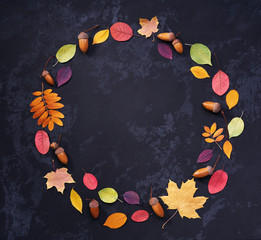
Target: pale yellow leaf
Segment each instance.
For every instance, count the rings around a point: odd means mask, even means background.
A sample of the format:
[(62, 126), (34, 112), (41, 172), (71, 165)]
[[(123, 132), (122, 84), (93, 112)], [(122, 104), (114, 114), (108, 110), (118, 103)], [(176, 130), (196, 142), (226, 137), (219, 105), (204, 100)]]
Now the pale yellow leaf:
[(236, 90), (232, 90), (228, 92), (226, 96), (226, 102), (229, 108), (230, 109), (237, 105), (237, 104), (239, 100), (239, 95), (237, 91)]
[(72, 205), (81, 213), (82, 213), (82, 206), (83, 206), (81, 197), (79, 195), (74, 189), (72, 189), (70, 195), (70, 200)]
[(209, 78), (210, 77), (206, 70), (202, 67), (198, 66), (194, 66), (193, 68), (192, 66), (190, 70), (194, 76), (199, 79)]
[(96, 33), (93, 39), (93, 44), (92, 42), (93, 46), (95, 44), (99, 44), (104, 42), (108, 39), (109, 35), (109, 29), (104, 29), (106, 30), (102, 30)]
[(151, 36), (153, 34), (151, 33), (156, 33), (159, 29), (157, 27), (159, 23), (157, 18), (156, 16), (154, 17), (149, 21), (148, 19), (144, 19), (140, 18), (139, 21), (139, 22), (142, 27), (142, 28), (138, 30), (138, 33), (142, 35), (145, 35), (146, 37), (147, 38)]

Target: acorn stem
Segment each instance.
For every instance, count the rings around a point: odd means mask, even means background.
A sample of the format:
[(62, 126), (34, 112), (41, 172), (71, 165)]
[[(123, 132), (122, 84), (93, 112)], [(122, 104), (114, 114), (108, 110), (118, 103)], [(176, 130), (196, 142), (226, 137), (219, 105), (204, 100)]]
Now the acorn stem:
[(56, 172), (54, 161), (53, 159), (52, 161), (54, 172)]
[(176, 39), (178, 35), (179, 36), (181, 33), (181, 32), (180, 30), (176, 35), (175, 37)]
[(59, 138), (57, 144), (59, 145), (61, 138), (61, 134), (59, 134)]
[(87, 32), (97, 27), (99, 27), (98, 23), (97, 25), (96, 25), (93, 27), (82, 32)]
[(150, 194), (150, 198), (152, 198), (152, 185), (151, 187)]
[(217, 159), (213, 167), (213, 173), (214, 171), (214, 170), (218, 162), (221, 155), (222, 154), (220, 154)]
[(222, 152), (223, 150), (219, 144), (214, 140), (217, 145), (220, 149)]
[(219, 69), (220, 71), (220, 67), (218, 59), (215, 53), (214, 52), (215, 59)]
[(225, 138), (227, 139), (228, 135), (229, 135), (228, 132), (228, 126), (226, 118), (223, 110), (221, 110), (221, 112), (225, 121), (226, 125), (226, 131), (227, 129)]
[[(48, 57), (50, 58), (46, 61), (43, 71), (45, 71), (45, 69), (48, 63), (54, 56), (50, 56), (52, 57)], [(42, 77), (42, 76), (43, 75), (39, 76)]]
[(165, 225), (177, 214), (178, 210), (176, 210), (174, 214), (162, 225), (162, 229), (164, 229)]

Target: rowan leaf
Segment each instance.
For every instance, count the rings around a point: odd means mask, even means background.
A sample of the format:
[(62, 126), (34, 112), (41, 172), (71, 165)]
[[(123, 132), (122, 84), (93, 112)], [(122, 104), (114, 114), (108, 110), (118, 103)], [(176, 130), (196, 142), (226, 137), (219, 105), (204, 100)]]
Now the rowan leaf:
[(64, 105), (60, 103), (49, 103), (51, 104), (47, 104), (47, 108), (50, 109), (59, 109), (64, 107)]
[(213, 139), (214, 138), (218, 136), (223, 132), (223, 128), (219, 128), (213, 135)]
[(43, 122), (42, 127), (45, 128), (47, 126), (51, 119), (51, 117), (47, 117), (49, 118), (45, 118), (47, 119)]
[(197, 189), (195, 186), (196, 184), (194, 179), (188, 180), (185, 183), (182, 182), (181, 188), (179, 189), (176, 183), (170, 180), (169, 181), (167, 189), (168, 196), (159, 196), (168, 207), (168, 209), (177, 209), (181, 217), (194, 218), (200, 218), (200, 217), (196, 211), (198, 209), (203, 208), (204, 203), (205, 203), (208, 198), (207, 198), (203, 196), (194, 197), (194, 195)]
[(47, 119), (48, 115), (48, 111), (46, 111), (39, 117), (38, 121), (38, 125), (40, 125)]
[(33, 95), (36, 96), (41, 96), (42, 94), (42, 92), (41, 91), (40, 91), (33, 92)]
[(51, 118), (53, 121), (55, 123), (59, 126), (63, 126), (63, 123), (59, 118), (55, 117), (52, 116)]
[(168, 59), (172, 59), (171, 60), (173, 59), (172, 55), (172, 51), (170, 47), (166, 44), (162, 43), (160, 43), (157, 45), (158, 51), (160, 54), (162, 56)]
[(39, 132), (38, 130), (35, 136), (35, 145), (39, 153), (44, 154), (46, 154), (49, 150), (50, 146), (50, 142), (48, 134), (44, 131), (43, 130), (39, 130)]
[(242, 118), (236, 117), (232, 119), (228, 125), (229, 138), (236, 137), (238, 136), (243, 132), (244, 128), (244, 120), (243, 122)]
[(232, 90), (228, 92), (226, 96), (226, 102), (229, 109), (231, 109), (235, 106), (236, 106), (239, 100), (239, 95), (237, 91), (236, 90)]
[(61, 112), (54, 110), (49, 110), (49, 114), (53, 116), (53, 117), (64, 118), (64, 116)]
[(212, 88), (215, 93), (220, 96), (221, 96), (228, 90), (229, 86), (229, 78), (226, 73), (222, 72), (224, 71), (219, 70), (214, 76), (212, 80)]
[(204, 140), (208, 143), (213, 143), (214, 141), (215, 140), (211, 138), (207, 138)]
[(224, 137), (224, 135), (222, 135), (218, 136), (215, 140), (217, 142), (222, 141)]
[(140, 198), (138, 194), (136, 192), (132, 191), (128, 191), (124, 193), (123, 196), (124, 200), (129, 204), (140, 204)]
[(108, 39), (109, 35), (109, 29), (104, 29), (106, 30), (102, 30), (96, 33), (94, 36), (92, 45), (97, 44), (103, 43), (104, 42)]
[(223, 190), (225, 187), (227, 183), (228, 177), (227, 173), (223, 170), (219, 170), (215, 172), (214, 173), (211, 177), (208, 184), (208, 189), (210, 194), (214, 194), (219, 192)]
[(149, 217), (149, 213), (145, 210), (138, 210), (136, 211), (132, 214), (131, 219), (135, 222), (142, 222), (146, 221)]
[(103, 225), (108, 227), (112, 229), (116, 229), (121, 227), (125, 224), (127, 220), (127, 216), (123, 213), (114, 213), (112, 214), (108, 217)]
[(191, 59), (194, 61), (198, 64), (210, 64), (208, 65), (212, 66), (211, 59), (211, 52), (208, 47), (202, 44), (198, 43), (191, 45), (190, 53)]
[(48, 127), (49, 131), (52, 131), (54, 127), (54, 123), (51, 119), (48, 124)]
[(36, 110), (33, 116), (33, 119), (35, 119), (39, 117), (40, 116), (45, 112), (46, 108), (47, 107), (43, 106), (38, 109), (37, 108), (37, 112)]
[(43, 177), (47, 179), (46, 186), (47, 184), (47, 189), (49, 189), (53, 187), (56, 187), (57, 191), (62, 193), (62, 195), (65, 188), (65, 183), (75, 183), (75, 182), (69, 173), (67, 171), (69, 170), (66, 168), (59, 168), (61, 169), (56, 169), (56, 172), (52, 171), (46, 174), (46, 175)]
[(211, 134), (206, 132), (202, 133), (203, 138), (204, 137), (208, 137), (212, 135)]
[(231, 143), (230, 143), (227, 139), (223, 145), (223, 150), (227, 157), (230, 159), (231, 154), (232, 150), (232, 148), (233, 148)]
[(210, 132), (212, 134), (216, 131), (217, 125), (215, 122), (211, 125)]
[(110, 29), (111, 35), (114, 40), (119, 41), (128, 41), (133, 35), (133, 31), (131, 27), (127, 24), (122, 22), (118, 22), (114, 24), (110, 27)]
[(51, 93), (52, 91), (52, 89), (46, 89), (43, 93), (46, 95)]
[(72, 75), (72, 70), (70, 66), (65, 66), (61, 68), (60, 68), (58, 72), (57, 71), (57, 75), (56, 79), (58, 87), (62, 86), (63, 85), (69, 81)]
[(79, 194), (73, 189), (71, 189), (70, 198), (71, 203), (81, 214), (82, 212), (82, 207), (83, 205), (82, 200)]
[(139, 20), (139, 24), (143, 27), (137, 31), (140, 34), (146, 36), (146, 38), (150, 37), (152, 34), (153, 33), (159, 32), (158, 31), (159, 29), (157, 27), (159, 23), (157, 18), (156, 16), (154, 17), (149, 21), (148, 19), (144, 19), (140, 18)]
[(206, 126), (204, 126), (204, 130), (208, 133), (211, 133), (210, 128)]
[(207, 149), (203, 151), (202, 151), (198, 157), (197, 162), (198, 163), (202, 163), (207, 162), (212, 158), (213, 154), (213, 150), (211, 149)]
[(63, 46), (57, 51), (56, 56), (57, 60), (61, 63), (63, 63), (67, 62), (74, 57), (74, 56), (76, 52), (76, 45), (74, 44), (68, 44)]
[(83, 182), (86, 187), (91, 190), (95, 190), (97, 188), (98, 182), (96, 178), (93, 174), (89, 173), (85, 173), (83, 178)]
[(38, 97), (36, 98), (30, 103), (30, 107), (33, 107), (37, 105), (42, 101), (42, 97)]
[(115, 202), (118, 198), (118, 193), (112, 188), (104, 188), (98, 192), (100, 198), (103, 202), (107, 203), (111, 203)]
[(43, 106), (44, 106), (44, 102), (42, 101), (40, 102), (36, 105), (31, 108), (30, 112), (35, 112), (40, 108)]
[(206, 70), (202, 67), (198, 66), (193, 66), (195, 67), (191, 67), (190, 70), (195, 77), (199, 79), (203, 79), (208, 78), (210, 77)]

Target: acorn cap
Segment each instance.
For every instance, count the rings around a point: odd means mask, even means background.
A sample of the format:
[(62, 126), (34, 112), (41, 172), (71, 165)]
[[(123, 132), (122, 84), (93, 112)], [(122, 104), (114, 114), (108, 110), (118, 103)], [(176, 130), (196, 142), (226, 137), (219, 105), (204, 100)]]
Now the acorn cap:
[(157, 204), (158, 203), (158, 199), (154, 197), (152, 197), (151, 199), (150, 197), (149, 203), (152, 207), (153, 206)]
[(180, 43), (180, 40), (178, 39), (174, 39), (172, 43), (173, 46), (178, 43)]
[(58, 143), (54, 142), (52, 142), (50, 146), (51, 148), (55, 150), (56, 149), (59, 147)]
[(65, 151), (64, 150), (62, 147), (58, 147), (55, 151), (56, 156), (57, 155)]
[(212, 175), (214, 170), (211, 166), (207, 166), (207, 168), (209, 175)]
[(49, 74), (49, 72), (45, 70), (42, 72), (42, 77), (44, 77)]
[(88, 39), (89, 37), (87, 33), (83, 32), (82, 32), (78, 35), (78, 39)]
[(97, 202), (94, 198), (89, 204), (89, 207), (92, 208), (98, 207), (99, 205), (98, 200)]
[(215, 102), (213, 106), (213, 111), (214, 113), (218, 113), (221, 109), (221, 105), (219, 103)]

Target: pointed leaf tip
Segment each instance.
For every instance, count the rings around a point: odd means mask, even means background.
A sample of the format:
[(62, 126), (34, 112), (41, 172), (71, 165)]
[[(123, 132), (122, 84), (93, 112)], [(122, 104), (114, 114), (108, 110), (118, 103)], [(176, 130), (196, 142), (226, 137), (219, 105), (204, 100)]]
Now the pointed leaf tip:
[(208, 65), (212, 66), (211, 59), (211, 52), (208, 47), (202, 44), (198, 43), (191, 45), (190, 53), (191, 59), (194, 61), (198, 64), (210, 64)]

